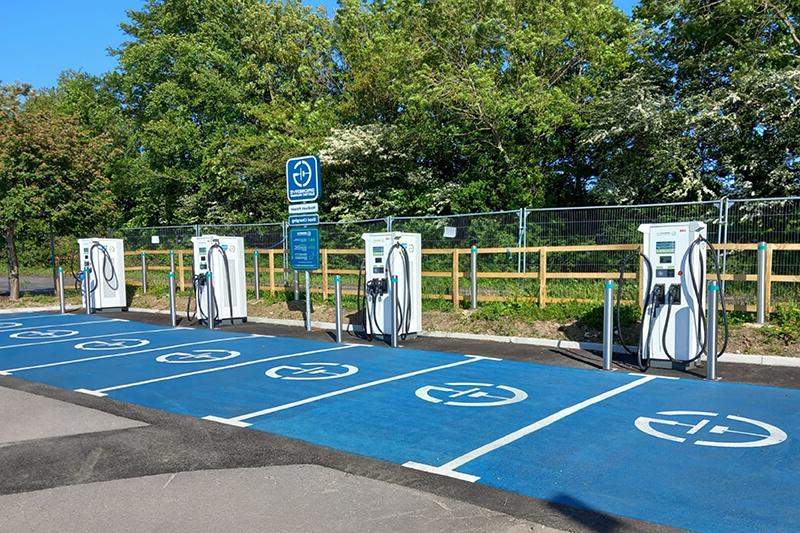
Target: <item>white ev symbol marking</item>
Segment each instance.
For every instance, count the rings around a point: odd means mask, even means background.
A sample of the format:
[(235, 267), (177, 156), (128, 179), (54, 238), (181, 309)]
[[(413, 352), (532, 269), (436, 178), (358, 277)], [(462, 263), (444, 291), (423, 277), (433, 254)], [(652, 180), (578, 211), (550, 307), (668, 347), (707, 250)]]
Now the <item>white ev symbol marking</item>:
[[(352, 365), (326, 362), (322, 363), (301, 363), (297, 366), (285, 365), (272, 368), (266, 371), (265, 375), (271, 378), (290, 380), (321, 380), (343, 378), (354, 374), (358, 372), (358, 368)], [(344, 370), (337, 372), (333, 367)]]
[[(766, 432), (757, 432), (730, 429), (728, 425), (715, 425), (707, 431), (712, 435), (730, 435), (733, 439), (728, 441), (706, 440), (695, 440), (692, 444), (700, 446), (735, 448), (745, 448), (769, 446), (778, 444), (786, 440), (787, 434), (782, 430), (770, 424), (760, 421), (734, 415), (727, 415), (725, 419), (753, 426)], [(689, 429), (685, 431), (685, 435), (694, 435), (710, 423), (713, 418), (721, 416), (717, 413), (696, 411), (663, 411), (656, 413), (661, 416), (692, 416), (701, 417), (697, 423), (687, 423), (672, 419), (667, 419), (644, 417), (637, 418), (634, 423), (635, 427), (646, 434), (659, 438), (680, 443), (686, 442), (688, 438), (663, 432), (654, 428), (653, 423), (671, 427), (684, 427)], [(743, 436), (755, 437), (755, 439), (741, 440)]]
[(308, 162), (304, 160), (299, 160), (294, 166), (292, 177), (295, 184), (299, 187), (306, 187), (310, 183), (312, 176), (312, 169)]
[(82, 350), (105, 350), (124, 349), (135, 348), (147, 345), (151, 341), (144, 339), (118, 339), (113, 341), (92, 341), (76, 344), (74, 348)]
[[(528, 396), (525, 391), (505, 385), (496, 385), (485, 383), (446, 383), (442, 386), (424, 386), (416, 390), (415, 395), (421, 399), (433, 403), (442, 403), (449, 406), (476, 407), (492, 407), (512, 404), (525, 400)], [(493, 395), (483, 390), (484, 388), (497, 389), (511, 394), (498, 395), (495, 390)], [(451, 398), (447, 401), (430, 393), (435, 391), (447, 393), (443, 398)], [(453, 401), (452, 399), (462, 397), (479, 401)], [(491, 401), (480, 401), (485, 398)]]
[(22, 326), (22, 324), (21, 323), (9, 322), (2, 322), (4, 323), (0, 323), (0, 330), (9, 329), (16, 327)]
[(70, 330), (32, 330), (30, 331), (24, 331), (11, 334), (9, 337), (17, 339), (40, 339), (57, 338), (73, 336), (78, 334), (78, 331)]
[(207, 350), (195, 350), (188, 352), (175, 352), (161, 355), (156, 358), (156, 361), (162, 363), (173, 363), (177, 364), (190, 363), (206, 363), (224, 360), (234, 358), (240, 355), (241, 352), (217, 349), (209, 349)]

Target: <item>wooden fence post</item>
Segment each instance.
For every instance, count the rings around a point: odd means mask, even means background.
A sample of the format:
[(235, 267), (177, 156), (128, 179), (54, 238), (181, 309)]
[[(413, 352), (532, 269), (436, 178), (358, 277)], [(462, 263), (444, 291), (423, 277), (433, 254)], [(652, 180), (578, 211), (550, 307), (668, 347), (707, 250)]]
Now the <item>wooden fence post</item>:
[(460, 290), (459, 285), (459, 254), (458, 249), (453, 249), (452, 254), (452, 292), (453, 306), (454, 310), (459, 310), (459, 294)]
[(179, 278), (178, 278), (180, 289), (181, 291), (185, 291), (185, 274), (184, 257), (184, 253), (181, 249), (178, 252), (178, 264)]
[(543, 307), (546, 305), (547, 293), (547, 250), (545, 247), (541, 247), (539, 251), (539, 286), (538, 303), (539, 307)]
[(328, 274), (328, 249), (321, 249), (322, 271), (322, 296), (324, 301), (327, 301), (329, 293)]
[(771, 303), (772, 287), (773, 265), (773, 254), (774, 250), (772, 244), (767, 244), (765, 260), (765, 313), (768, 317), (772, 310)]
[(274, 250), (270, 249), (268, 252), (269, 268), (269, 277), (270, 293), (273, 297), (275, 294), (275, 277), (274, 254)]

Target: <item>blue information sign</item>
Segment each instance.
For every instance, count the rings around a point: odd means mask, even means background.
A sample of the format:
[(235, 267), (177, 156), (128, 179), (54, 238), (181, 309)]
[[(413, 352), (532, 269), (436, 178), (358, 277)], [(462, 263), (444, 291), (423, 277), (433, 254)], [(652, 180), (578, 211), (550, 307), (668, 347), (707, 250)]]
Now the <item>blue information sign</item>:
[(289, 159), (286, 163), (287, 196), (290, 203), (305, 202), (316, 202), (321, 196), (321, 183), (319, 159), (312, 155)]
[(297, 270), (316, 270), (320, 268), (320, 248), (319, 227), (294, 227), (289, 229), (289, 239), (290, 261), (292, 269)]
[(290, 215), (288, 219), (288, 226), (314, 226), (319, 224), (319, 214), (309, 214), (307, 215)]

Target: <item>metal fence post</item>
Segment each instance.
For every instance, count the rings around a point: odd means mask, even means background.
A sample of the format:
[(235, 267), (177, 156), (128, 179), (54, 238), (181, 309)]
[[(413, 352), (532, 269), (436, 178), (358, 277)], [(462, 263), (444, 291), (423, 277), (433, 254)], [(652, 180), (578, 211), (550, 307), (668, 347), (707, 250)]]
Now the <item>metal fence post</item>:
[(90, 271), (89, 267), (85, 267), (83, 271), (83, 288), (84, 296), (85, 314), (91, 314), (91, 303), (90, 286), (91, 288), (90, 279)]
[(305, 292), (306, 324), (306, 331), (312, 331), (311, 320), (311, 295), (310, 272), (305, 270)]
[(335, 302), (335, 338), (337, 343), (342, 343), (342, 313), (341, 290), (341, 276), (336, 274), (334, 282)]
[(215, 327), (215, 315), (216, 313), (214, 303), (214, 298), (213, 279), (212, 272), (206, 272), (206, 285), (207, 307), (207, 322), (208, 328), (213, 330)]
[(471, 264), (470, 268), (471, 284), (471, 306), (472, 310), (477, 309), (478, 300), (477, 277), (477, 262), (478, 250), (476, 246), (471, 246)]
[(255, 300), (258, 301), (260, 300), (260, 283), (259, 260), (259, 254), (258, 250), (254, 250), (253, 254), (254, 276)]
[(143, 292), (143, 294), (147, 294), (147, 275), (146, 256), (144, 250), (141, 253), (141, 277)]
[(177, 325), (176, 307), (175, 294), (175, 274), (173, 270), (168, 273), (169, 289), (169, 307), (171, 323), (172, 327), (176, 327)]
[(766, 319), (766, 257), (767, 243), (762, 241), (758, 243), (757, 254), (757, 300), (756, 304), (757, 308), (757, 324), (764, 324)]
[(58, 288), (59, 306), (61, 315), (66, 313), (65, 303), (64, 284), (64, 272), (63, 268), (59, 266), (57, 271), (58, 279), (57, 277)]
[(717, 303), (719, 288), (716, 283), (712, 281), (708, 287), (708, 299), (706, 345), (707, 367), (707, 374), (706, 379), (711, 380), (717, 380), (716, 364), (717, 352), (716, 354), (717, 320)]
[(612, 370), (613, 353), (613, 349), (614, 299), (614, 291), (615, 285), (613, 280), (606, 280), (604, 286), (604, 303), (603, 326), (603, 370)]
[(390, 312), (391, 320), (391, 332), (390, 339), (391, 347), (396, 348), (398, 345), (398, 333), (397, 320), (398, 322), (397, 311), (398, 298), (397, 291), (397, 276), (392, 276), (390, 282), (390, 298), (391, 314)]

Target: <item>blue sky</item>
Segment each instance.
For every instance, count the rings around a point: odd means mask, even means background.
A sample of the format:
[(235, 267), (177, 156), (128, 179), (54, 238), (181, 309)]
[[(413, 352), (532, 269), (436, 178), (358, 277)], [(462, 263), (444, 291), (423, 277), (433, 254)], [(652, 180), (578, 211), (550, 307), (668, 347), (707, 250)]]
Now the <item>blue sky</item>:
[[(73, 0), (69, 2), (62, 0), (3, 0), (0, 22), (0, 80), (0, 84), (18, 81), (29, 83), (38, 88), (55, 85), (60, 71), (71, 69), (98, 75), (115, 67), (115, 58), (109, 56), (106, 50), (117, 46), (125, 39), (118, 26), (126, 17), (127, 10), (141, 8), (144, 0)], [(325, 6), (330, 14), (336, 5), (336, 0), (303, 0), (308, 4)], [(636, 0), (614, 0), (628, 15)]]

